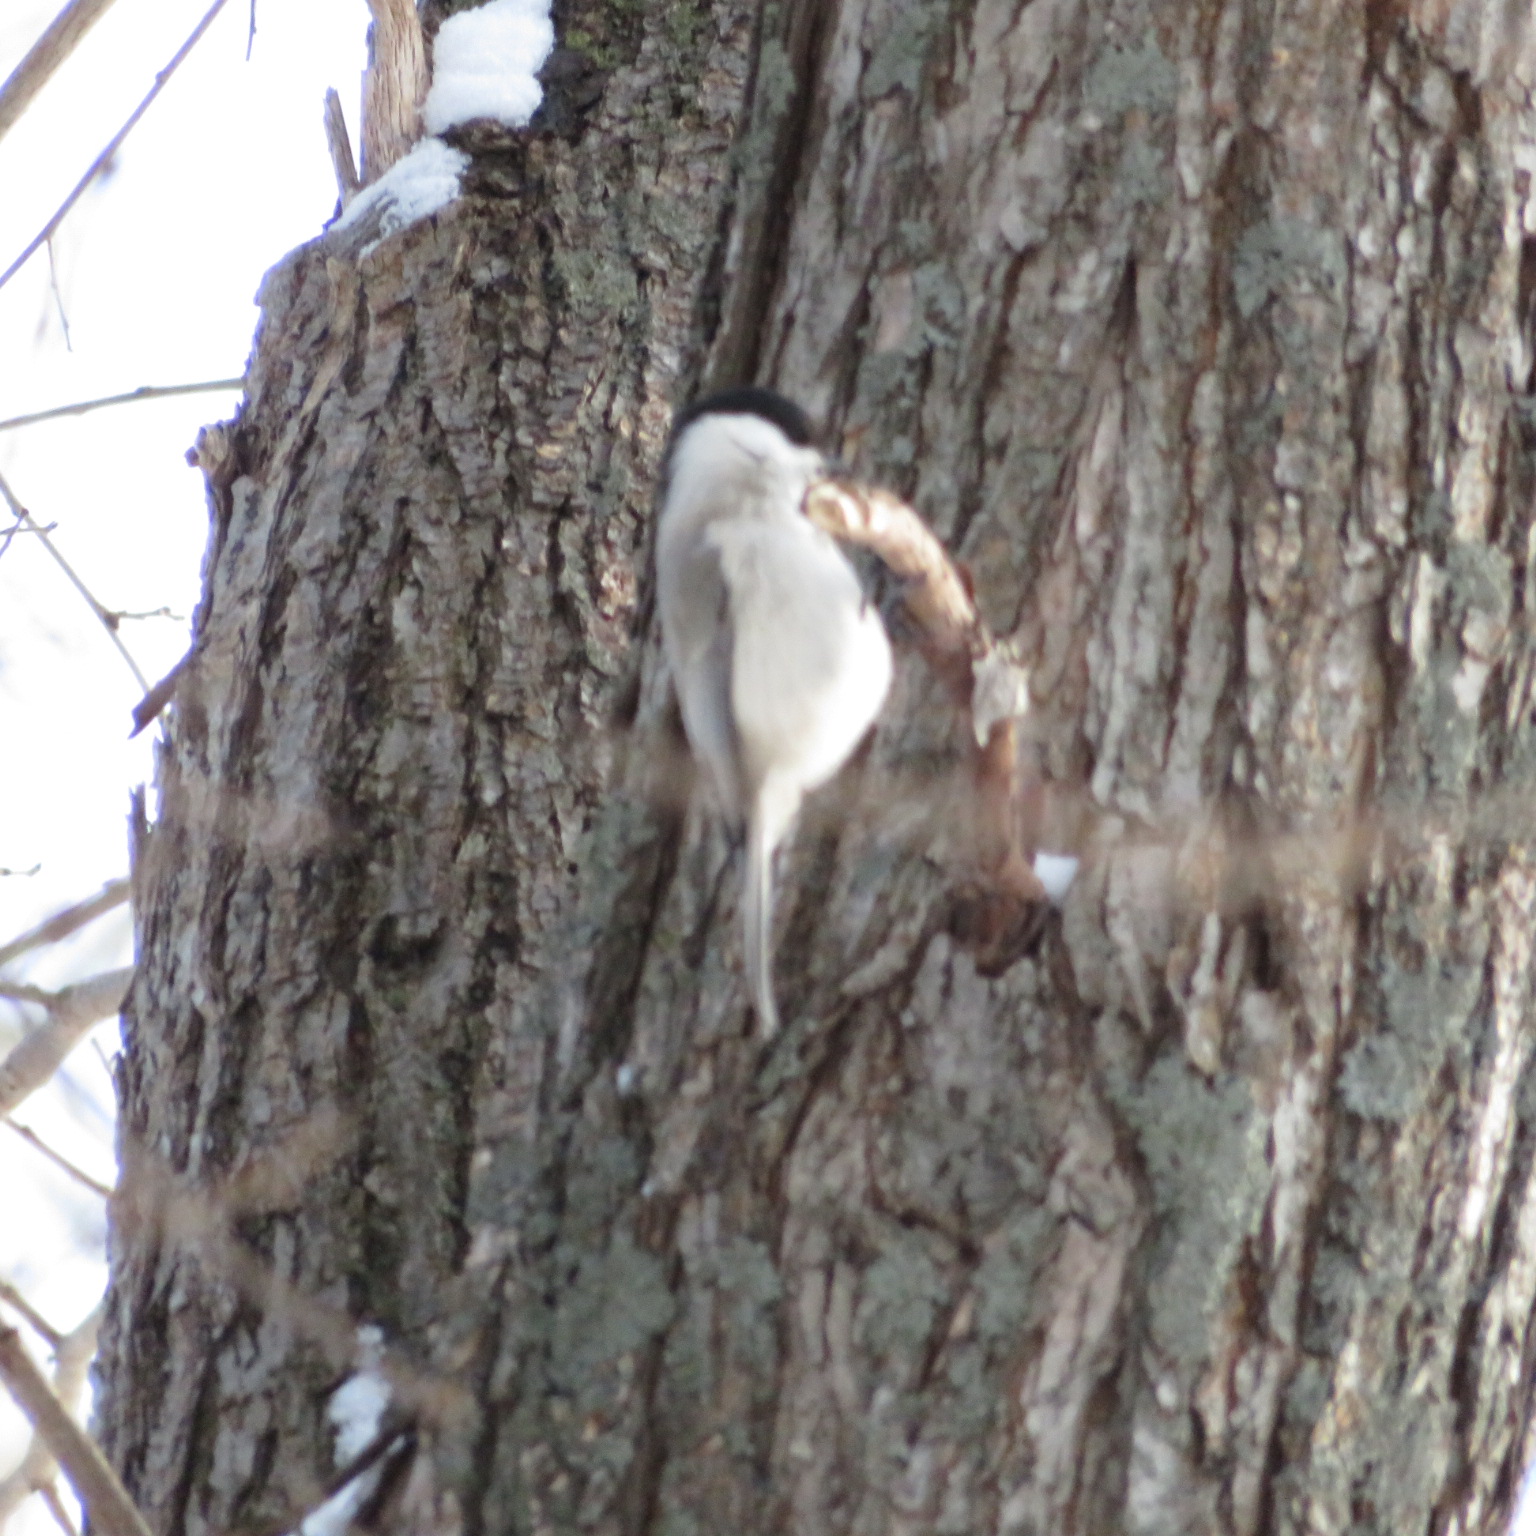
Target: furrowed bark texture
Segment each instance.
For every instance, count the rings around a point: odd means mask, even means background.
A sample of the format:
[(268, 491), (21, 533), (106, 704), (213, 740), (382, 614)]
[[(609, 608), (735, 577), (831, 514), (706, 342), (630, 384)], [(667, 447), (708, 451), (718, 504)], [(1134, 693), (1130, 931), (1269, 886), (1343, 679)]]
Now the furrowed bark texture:
[[(399, 1405), (419, 1423), (416, 1462), (383, 1518), (401, 1530), (652, 1533), (1499, 1531), (1518, 1487), (1531, 1406), (1536, 1260), (1532, 619), (1532, 55), (1521, 6), (1489, 4), (831, 0), (773, 8), (563, 12), (563, 85), (543, 130), (474, 136), (464, 199), (363, 254), (335, 236), (299, 251), (270, 276), (246, 407), (200, 445), (214, 509), (205, 601), (163, 754), (162, 812), (137, 862), (141, 952), (123, 1071), (125, 1165), (99, 1418), (111, 1452), (157, 1532), (289, 1529), (331, 1472), (325, 1407), (364, 1320), (383, 1326)], [(983, 614), (1035, 667), (1031, 753), (1086, 869), (1043, 932), (997, 924), (966, 815), (972, 771), (963, 715), (911, 650), (870, 754), (810, 811), (782, 875), (778, 985), (788, 1028), (769, 1048), (753, 1037), (738, 969), (731, 850), (688, 796), (646, 601), (653, 484), (670, 410), (696, 383), (774, 381), (822, 415), (859, 471), (910, 496), (972, 569)]]

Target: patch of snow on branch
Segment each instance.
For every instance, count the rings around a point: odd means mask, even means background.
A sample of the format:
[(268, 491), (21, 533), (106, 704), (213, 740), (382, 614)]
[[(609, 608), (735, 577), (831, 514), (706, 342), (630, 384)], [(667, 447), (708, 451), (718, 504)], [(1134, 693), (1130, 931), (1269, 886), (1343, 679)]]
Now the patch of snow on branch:
[(461, 174), (468, 164), (468, 156), (435, 138), (425, 138), (375, 182), (361, 190), (334, 223), (332, 229), (344, 229), (358, 222), (369, 209), (380, 208), (380, 237), (386, 237), (438, 211), (459, 196)]
[(478, 118), (491, 118), (510, 127), (525, 127), (542, 100), (542, 89), (535, 76), (555, 44), (548, 0), (491, 0), (487, 4), (449, 16), (438, 29), (433, 45), (433, 81), (422, 110), (427, 131), (438, 135), (453, 126)]

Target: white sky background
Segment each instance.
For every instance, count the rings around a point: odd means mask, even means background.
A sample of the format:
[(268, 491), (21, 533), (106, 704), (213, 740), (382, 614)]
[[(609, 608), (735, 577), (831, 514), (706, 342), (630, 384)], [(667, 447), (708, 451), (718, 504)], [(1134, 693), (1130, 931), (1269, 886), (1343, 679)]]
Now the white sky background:
[[(363, 0), (259, 0), (252, 58), (246, 63), (249, 0), (231, 0), (125, 142), (114, 169), (71, 212), (55, 242), (56, 267), (73, 350), (67, 348), (42, 253), (0, 291), (0, 419), (133, 388), (242, 375), (257, 315), (253, 299), (264, 272), (288, 250), (319, 233), (337, 199), (321, 121), (326, 86), (339, 90), (356, 144), (356, 115), (368, 17)], [(41, 867), (35, 877), (0, 877), (0, 943), (126, 872), (125, 819), (130, 787), (152, 776), (151, 733), (128, 742), (138, 687), (90, 612), (35, 542), (20, 536), (0, 561), (0, 868)], [(207, 527), (201, 474), (183, 459), (200, 425), (232, 413), (234, 393), (132, 405), (0, 435), (0, 471), (109, 610), (171, 609), (180, 618), (124, 622), (122, 636), (152, 682), (185, 651)], [(0, 271), (26, 245), (122, 123), (208, 7), (209, 0), (117, 0), (0, 144)], [(0, 1275), (18, 1284), (58, 1328), (72, 1328), (96, 1303), (104, 1284), (102, 1203), (0, 1129)], [(30, 1098), (15, 1117), (101, 1180), (112, 1182), (111, 1084), (104, 1061), (117, 1045), (110, 1024), (72, 1055), (56, 1087)], [(129, 926), (124, 908), (20, 975), (49, 986), (130, 961)], [(0, 0), (0, 80), (9, 74), (63, 0)], [(26, 1443), (21, 1419), (0, 1391), (0, 1476)], [(13, 1520), (6, 1536), (57, 1531), (35, 1498)], [(19, 1018), (0, 1002), (0, 1054), (13, 1042)]]
[[(368, 19), (364, 0), (257, 0), (255, 45), (245, 61), (251, 0), (231, 0), (127, 140), (112, 171), (84, 195), (55, 238), (55, 265), (69, 346), (42, 252), (0, 292), (0, 419), (139, 387), (242, 375), (257, 317), (253, 299), (265, 271), (293, 247), (319, 234), (338, 197), (321, 127), (325, 88), (338, 88), (357, 148), (357, 103)], [(0, 943), (127, 871), (125, 822), (130, 788), (151, 779), (153, 730), (128, 741), (138, 687), (91, 613), (34, 540), (20, 535), (0, 561), (0, 867), (38, 873), (0, 878)], [(124, 621), (122, 636), (152, 683), (185, 652), (207, 528), (202, 478), (183, 458), (200, 425), (232, 414), (234, 392), (127, 406), (0, 434), (0, 470), (106, 608), (136, 613), (168, 607), (178, 617)], [(211, 0), (117, 0), (0, 145), (0, 271), (40, 229), (196, 24)], [(103, 1205), (0, 1127), (0, 1268), (62, 1331), (73, 1327), (98, 1301), (105, 1281)], [(515, 118), (538, 101), (518, 79), (549, 47), (548, 25), (527, 0), (500, 0), (496, 28), (463, 18), (461, 76), (428, 103), (433, 128), (480, 112)], [(29, 1099), (16, 1117), (100, 1180), (114, 1179), (108, 1058), (117, 1047), (116, 1025), (104, 1025), (70, 1059), (54, 1085)], [(52, 987), (130, 961), (132, 948), (125, 908), (10, 974)], [(9, 74), (63, 0), (0, 0), (0, 81)], [(0, 1476), (27, 1442), (25, 1424), (0, 1390)], [(5, 1536), (37, 1536), (57, 1529), (35, 1498), (14, 1519)], [(11, 1046), (22, 1018), (0, 1001), (0, 1056)], [(1516, 1536), (1536, 1536), (1536, 1509), (1525, 1509)]]

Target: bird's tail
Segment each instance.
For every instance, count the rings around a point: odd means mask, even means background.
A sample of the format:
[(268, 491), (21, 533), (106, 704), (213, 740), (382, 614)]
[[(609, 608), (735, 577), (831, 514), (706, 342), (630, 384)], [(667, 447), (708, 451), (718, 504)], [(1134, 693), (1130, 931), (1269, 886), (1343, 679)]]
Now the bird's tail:
[(778, 1030), (778, 1017), (773, 994), (772, 966), (773, 902), (772, 884), (775, 838), (763, 805), (759, 802), (750, 816), (747, 837), (744, 891), (741, 905), (743, 924), (743, 948), (746, 973), (754, 1007), (764, 1036), (771, 1038)]

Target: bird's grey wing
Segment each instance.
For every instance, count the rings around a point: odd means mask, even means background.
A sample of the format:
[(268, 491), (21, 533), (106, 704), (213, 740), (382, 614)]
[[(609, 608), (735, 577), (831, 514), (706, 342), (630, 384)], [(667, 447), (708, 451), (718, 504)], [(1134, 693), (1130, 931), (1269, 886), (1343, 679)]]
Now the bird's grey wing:
[(671, 592), (663, 597), (672, 610), (670, 630), (678, 637), (670, 658), (690, 746), (707, 771), (718, 807), (737, 828), (745, 817), (745, 796), (741, 778), (739, 741), (733, 720), (731, 701), (733, 646), (729, 592), (717, 549), (701, 540), (676, 570)]

